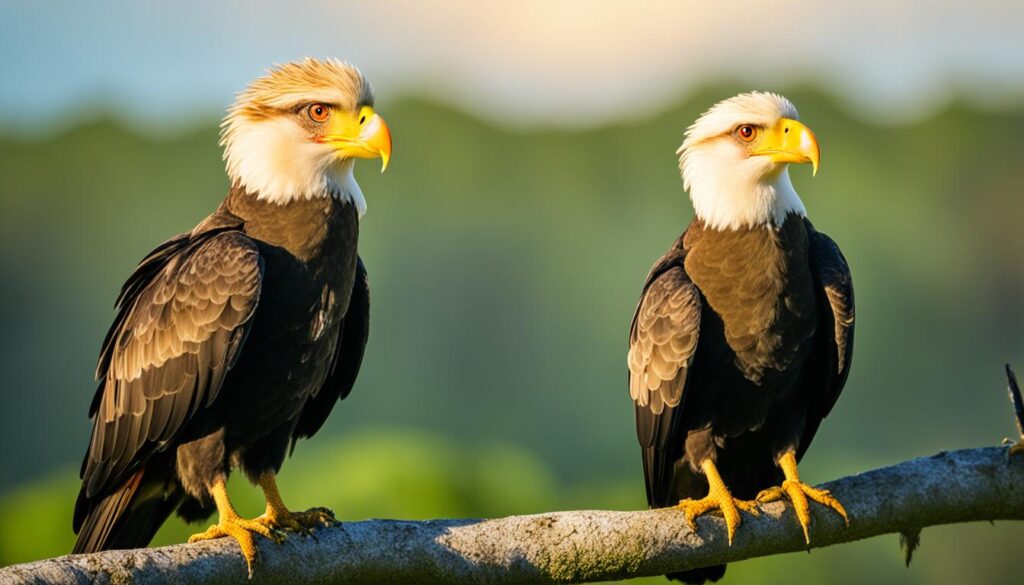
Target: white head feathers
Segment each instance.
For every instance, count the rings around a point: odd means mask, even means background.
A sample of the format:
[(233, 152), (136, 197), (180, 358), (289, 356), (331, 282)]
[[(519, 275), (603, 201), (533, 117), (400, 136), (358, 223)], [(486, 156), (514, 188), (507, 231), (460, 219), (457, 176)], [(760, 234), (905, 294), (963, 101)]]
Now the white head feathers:
[(311, 140), (310, 129), (304, 126), (295, 111), (310, 103), (323, 102), (347, 110), (356, 110), (360, 105), (373, 103), (372, 89), (356, 68), (335, 59), (319, 60), (308, 59), (279, 66), (253, 82), (237, 96), (221, 126), (221, 140), (227, 172), (232, 182), (240, 185), (259, 199), (281, 204), (294, 200), (333, 196), (353, 203), (361, 215), (366, 211), (366, 201), (353, 175), (354, 159), (338, 159), (331, 145)]
[(784, 96), (765, 92), (753, 92), (742, 94), (717, 103), (701, 116), (687, 129), (685, 139), (678, 151), (684, 186), (689, 193), (697, 216), (713, 229), (737, 229), (741, 227), (780, 225), (790, 212), (806, 216), (806, 211), (789, 178), (788, 165), (775, 163), (767, 156), (752, 156), (743, 143), (735, 137), (736, 128), (746, 124), (767, 128), (774, 126), (781, 118), (798, 119), (796, 107)]

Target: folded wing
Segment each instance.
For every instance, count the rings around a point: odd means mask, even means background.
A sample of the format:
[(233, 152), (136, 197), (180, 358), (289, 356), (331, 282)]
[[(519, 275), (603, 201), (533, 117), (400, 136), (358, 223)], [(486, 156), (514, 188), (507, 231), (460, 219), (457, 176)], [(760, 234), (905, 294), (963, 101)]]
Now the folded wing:
[(91, 440), (82, 468), (83, 485), (75, 513), (76, 532), (90, 509), (90, 503), (119, 488), (155, 453), (168, 448), (197, 412), (213, 403), (244, 342), (259, 297), (263, 264), (256, 244), (238, 230), (218, 230), (202, 234), (179, 236), (153, 251), (127, 281), (118, 300), (118, 314), (104, 342), (97, 369), (99, 386), (90, 411), (94, 424)]
[(697, 348), (700, 326), (701, 301), (699, 292), (687, 275), (683, 263), (685, 252), (672, 249), (654, 268), (648, 279), (634, 315), (630, 333), (630, 347), (628, 355), (630, 393), (634, 406), (638, 439), (642, 448), (648, 501), (651, 506), (663, 506), (669, 504), (673, 466), (681, 454), (683, 439), (676, 436), (685, 396), (687, 376)]

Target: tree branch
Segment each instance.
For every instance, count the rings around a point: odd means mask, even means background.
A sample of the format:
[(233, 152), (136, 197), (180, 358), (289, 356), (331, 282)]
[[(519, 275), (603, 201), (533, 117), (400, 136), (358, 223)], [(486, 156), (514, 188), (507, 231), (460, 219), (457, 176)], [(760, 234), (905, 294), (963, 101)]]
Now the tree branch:
[[(790, 508), (781, 503), (765, 504), (759, 517), (744, 515), (733, 546), (728, 546), (723, 520), (715, 515), (697, 521), (697, 532), (690, 531), (678, 510), (623, 512), (595, 511), (562, 512), (488, 520), (368, 521), (345, 523), (316, 531), (316, 539), (292, 536), (281, 546), (259, 538), (259, 556), (253, 583), (525, 583), (590, 582), (651, 575), (806, 549), (803, 536)], [(1006, 448), (993, 447), (944, 453), (836, 480), (824, 485), (843, 503), (851, 518), (848, 528), (837, 515), (813, 504), (812, 546), (819, 547), (895, 532), (912, 534), (922, 527), (970, 521), (1024, 519), (1024, 458), (1008, 459)], [(68, 556), (0, 569), (0, 583), (41, 582), (55, 583), (118, 582), (152, 583), (235, 582), (244, 580), (246, 567), (233, 540), (223, 539), (202, 544)]]

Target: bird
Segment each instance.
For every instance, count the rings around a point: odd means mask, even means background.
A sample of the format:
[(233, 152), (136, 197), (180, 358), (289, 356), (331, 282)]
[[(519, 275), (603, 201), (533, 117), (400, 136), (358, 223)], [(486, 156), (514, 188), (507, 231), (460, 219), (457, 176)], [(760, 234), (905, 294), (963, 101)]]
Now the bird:
[[(358, 69), (340, 60), (308, 58), (273, 67), (238, 94), (221, 125), (220, 138), (230, 188), (218, 208), (190, 231), (164, 241), (144, 258), (124, 284), (115, 304), (116, 315), (102, 344), (95, 375), (99, 383), (88, 412), (94, 425), (80, 472), (82, 482), (73, 513), (74, 554), (145, 546), (172, 512), (191, 522), (219, 513), (218, 523), (190, 538), (190, 542), (226, 537), (237, 540), (251, 578), (258, 535), (281, 542), (287, 532), (305, 532), (335, 519), (324, 507), (296, 513), (286, 506), (275, 482), (290, 446), (318, 432), (337, 402), (350, 394), (359, 371), (369, 333), (369, 288), (366, 270), (357, 250), (360, 221), (367, 203), (353, 173), (355, 160), (379, 158), (386, 169), (392, 150), (391, 130), (374, 109), (374, 91)], [(263, 490), (267, 511), (256, 518), (241, 518), (228, 497), (226, 479), (236, 467)]]
[[(797, 465), (843, 389), (851, 367), (854, 332), (854, 295), (849, 265), (834, 240), (813, 226), (789, 176), (789, 165), (810, 163), (816, 175), (820, 156), (818, 140), (787, 98), (770, 92), (748, 92), (714, 104), (689, 127), (677, 152), (683, 182), (694, 207), (694, 219), (648, 273), (629, 328), (628, 378), (642, 460), (649, 507), (679, 507), (692, 529), (696, 517), (718, 509), (723, 515), (730, 545), (741, 521), (741, 511), (758, 515), (758, 503), (788, 499), (794, 508), (806, 542), (810, 544), (810, 501), (821, 503), (847, 519), (845, 508), (829, 493), (801, 482)], [(724, 564), (668, 575), (689, 584), (716, 581), (726, 572)]]

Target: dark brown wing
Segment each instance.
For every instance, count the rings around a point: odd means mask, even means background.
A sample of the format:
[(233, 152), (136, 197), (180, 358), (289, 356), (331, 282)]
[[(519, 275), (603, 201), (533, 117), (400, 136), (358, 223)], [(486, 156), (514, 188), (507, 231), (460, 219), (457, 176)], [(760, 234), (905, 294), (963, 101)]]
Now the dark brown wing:
[(850, 369), (853, 351), (855, 311), (853, 286), (849, 266), (835, 242), (825, 234), (816, 231), (808, 220), (807, 225), (809, 240), (809, 259), (818, 301), (819, 325), (816, 335), (814, 351), (809, 361), (810, 367), (808, 383), (814, 386), (808, 417), (807, 425), (798, 455), (807, 448), (822, 419), (829, 414), (845, 385)]
[(671, 496), (672, 469), (681, 452), (683, 439), (676, 436), (684, 399), (684, 392), (689, 369), (696, 351), (700, 326), (701, 301), (699, 292), (687, 275), (683, 263), (685, 252), (675, 247), (655, 265), (648, 279), (634, 315), (630, 333), (630, 347), (628, 357), (630, 394), (634, 404), (637, 434), (643, 453), (648, 502), (652, 506), (666, 506)]
[(321, 428), (336, 403), (347, 397), (353, 387), (360, 368), (369, 334), (369, 290), (367, 272), (360, 257), (357, 263), (352, 295), (341, 326), (330, 373), (322, 386), (315, 396), (306, 403), (293, 434), (293, 441), (305, 437), (311, 437)]
[[(264, 266), (255, 243), (242, 233), (234, 230), (220, 230), (199, 235), (177, 237), (148, 255), (125, 285), (118, 303), (119, 312), (102, 348), (97, 373), (100, 383), (91, 411), (94, 421), (91, 442), (83, 464), (82, 506), (88, 507), (88, 501), (117, 488), (155, 452), (167, 448), (197, 409), (211, 405), (248, 332), (249, 320), (257, 304)], [(87, 510), (76, 510), (76, 529)]]

